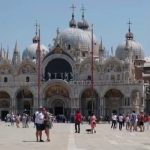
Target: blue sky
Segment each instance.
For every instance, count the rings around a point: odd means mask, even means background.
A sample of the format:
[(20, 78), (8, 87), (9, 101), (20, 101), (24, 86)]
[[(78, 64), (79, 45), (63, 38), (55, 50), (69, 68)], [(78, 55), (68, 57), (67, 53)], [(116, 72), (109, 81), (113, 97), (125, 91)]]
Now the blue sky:
[(0, 0), (0, 43), (2, 43), (4, 48), (10, 47), (9, 48), (12, 54), (16, 39), (18, 42), (18, 46), (21, 52), (28, 46), (32, 43), (32, 39), (35, 33), (35, 26), (36, 20), (40, 23), (41, 29), (41, 40), (43, 44), (47, 46), (50, 43), (52, 43), (52, 39), (56, 36), (56, 30), (58, 26), (62, 30), (68, 28), (68, 24), (71, 18), (72, 11), (70, 7), (74, 3), (76, 7), (75, 13), (75, 17), (76, 21), (81, 21), (81, 6), (84, 5), (85, 9), (85, 18), (89, 24), (94, 24), (94, 32), (98, 40), (103, 39), (103, 42), (107, 50), (110, 50), (113, 45), (114, 51), (118, 44), (122, 43), (125, 39), (125, 35), (128, 29), (127, 24), (129, 17), (132, 23), (131, 30), (135, 35), (135, 40), (141, 43), (145, 51), (145, 56), (150, 56), (150, 18), (150, 0)]

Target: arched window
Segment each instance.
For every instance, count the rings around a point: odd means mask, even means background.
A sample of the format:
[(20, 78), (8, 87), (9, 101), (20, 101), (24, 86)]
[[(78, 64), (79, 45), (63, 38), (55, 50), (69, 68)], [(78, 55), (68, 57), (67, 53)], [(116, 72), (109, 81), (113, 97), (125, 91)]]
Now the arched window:
[(71, 49), (71, 45), (69, 43), (68, 48), (69, 51)]
[(27, 83), (28, 81), (29, 83), (30, 79), (27, 75), (26, 80)]
[(6, 77), (4, 77), (4, 82), (8, 82), (8, 78)]

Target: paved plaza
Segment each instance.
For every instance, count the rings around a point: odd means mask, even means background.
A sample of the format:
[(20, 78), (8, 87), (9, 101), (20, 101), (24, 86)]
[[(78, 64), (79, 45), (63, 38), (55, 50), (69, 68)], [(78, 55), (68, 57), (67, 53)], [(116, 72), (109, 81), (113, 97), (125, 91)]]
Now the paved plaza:
[[(8, 123), (0, 122), (0, 150), (55, 150), (150, 150), (150, 130), (143, 132), (145, 133), (137, 132), (129, 132), (124, 129), (121, 131), (117, 130), (119, 129), (113, 130), (110, 128), (110, 124), (98, 124), (97, 127), (97, 133), (95, 134), (87, 134), (85, 131), (86, 128), (90, 128), (88, 124), (82, 124), (81, 127), (81, 132), (80, 134), (76, 133), (74, 133), (74, 124), (66, 123), (55, 123), (51, 131), (51, 142), (36, 142), (35, 133), (35, 129), (31, 123), (29, 128), (16, 128), (16, 126), (11, 127)], [(44, 131), (43, 134), (43, 140), (46, 140), (46, 137)]]

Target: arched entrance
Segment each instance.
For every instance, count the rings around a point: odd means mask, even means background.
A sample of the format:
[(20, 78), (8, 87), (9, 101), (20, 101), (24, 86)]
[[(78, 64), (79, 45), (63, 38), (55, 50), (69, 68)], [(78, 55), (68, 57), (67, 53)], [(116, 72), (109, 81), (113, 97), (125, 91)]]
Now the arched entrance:
[(9, 113), (10, 105), (10, 97), (8, 93), (4, 91), (0, 91), (0, 108), (1, 116), (1, 120), (5, 120), (6, 115)]
[(54, 84), (56, 85), (49, 86), (46, 91), (45, 96), (45, 106), (49, 108), (50, 112), (56, 115), (63, 115), (68, 116), (70, 112), (70, 101), (68, 89), (64, 86), (60, 84)]
[(99, 100), (98, 93), (94, 90), (92, 93), (92, 89), (87, 89), (84, 91), (83, 92), (81, 96), (81, 109), (82, 113), (84, 116), (88, 116), (91, 115), (92, 111), (93, 112), (97, 115), (98, 115), (99, 105)]
[(52, 105), (53, 111), (56, 116), (59, 115), (63, 115), (64, 113), (65, 104), (64, 104), (63, 100), (59, 99), (57, 99), (53, 101)]
[(26, 89), (20, 89), (17, 94), (16, 96), (17, 102), (17, 109), (18, 113), (23, 113), (21, 112), (27, 111), (25, 112), (30, 114), (32, 110), (33, 104), (33, 95), (30, 90)]
[(123, 109), (122, 111), (122, 105), (123, 95), (119, 90), (115, 89), (109, 89), (111, 90), (107, 91), (104, 97), (105, 97), (105, 107), (104, 105), (105, 109), (105, 114), (109, 116), (111, 116), (112, 113), (122, 113)]

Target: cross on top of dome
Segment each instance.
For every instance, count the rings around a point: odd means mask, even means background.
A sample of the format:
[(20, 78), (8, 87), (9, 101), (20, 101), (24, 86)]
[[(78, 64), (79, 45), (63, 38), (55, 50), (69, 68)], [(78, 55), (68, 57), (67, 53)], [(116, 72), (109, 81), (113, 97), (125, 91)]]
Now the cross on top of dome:
[(33, 38), (33, 43), (38, 43), (39, 41), (39, 36), (37, 35), (38, 31), (39, 24), (38, 26), (37, 22), (36, 20), (35, 29), (35, 36)]
[(126, 39), (129, 40), (133, 40), (134, 36), (132, 32), (131, 31), (130, 25), (133, 23), (130, 22), (130, 18), (129, 21), (127, 24), (129, 25), (128, 32), (126, 35)]
[(81, 9), (82, 13), (82, 19), (79, 23), (78, 21), (78, 28), (85, 30), (89, 28), (89, 24), (87, 22), (84, 18), (84, 14), (85, 10), (84, 6), (82, 5)]
[(75, 29), (76, 25), (76, 22), (74, 18), (74, 12), (75, 8), (76, 8), (74, 4), (71, 4), (73, 5), (69, 8), (72, 8), (72, 18), (70, 22), (69, 21), (69, 26), (72, 27), (74, 27)]

